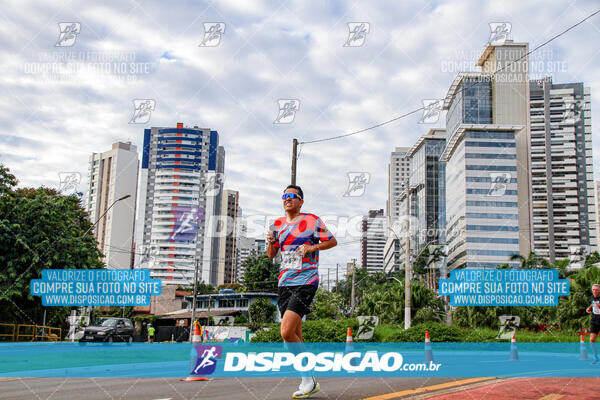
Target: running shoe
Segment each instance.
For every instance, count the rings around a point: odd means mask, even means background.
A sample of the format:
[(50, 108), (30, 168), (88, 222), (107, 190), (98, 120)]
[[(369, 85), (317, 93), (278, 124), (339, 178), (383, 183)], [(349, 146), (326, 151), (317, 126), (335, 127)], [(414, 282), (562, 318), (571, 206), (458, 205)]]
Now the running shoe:
[(320, 390), (320, 384), (313, 379), (311, 381), (308, 385), (305, 385), (301, 384), (298, 391), (294, 392), (292, 398), (297, 399), (301, 399), (308, 398), (312, 395), (316, 393)]

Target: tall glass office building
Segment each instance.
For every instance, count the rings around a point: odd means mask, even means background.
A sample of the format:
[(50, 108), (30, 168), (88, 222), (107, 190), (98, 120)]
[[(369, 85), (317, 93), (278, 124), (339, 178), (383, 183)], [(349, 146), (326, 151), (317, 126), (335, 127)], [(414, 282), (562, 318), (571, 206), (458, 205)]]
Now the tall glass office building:
[(457, 76), (446, 97), (448, 140), (440, 160), (446, 163), (446, 224), (447, 264), (449, 268), (494, 268), (501, 264), (518, 265), (510, 262), (510, 255), (519, 254), (519, 208), (517, 194), (517, 159), (515, 133), (524, 127), (519, 125), (503, 125), (493, 124), (493, 113), (492, 82), (486, 73)]
[(445, 148), (446, 140), (445, 129), (431, 129), (427, 134), (422, 136), (407, 153), (410, 163), (411, 215), (415, 218), (410, 222), (415, 224), (417, 252), (425, 244), (443, 243), (445, 224), (445, 164), (440, 162), (439, 158)]

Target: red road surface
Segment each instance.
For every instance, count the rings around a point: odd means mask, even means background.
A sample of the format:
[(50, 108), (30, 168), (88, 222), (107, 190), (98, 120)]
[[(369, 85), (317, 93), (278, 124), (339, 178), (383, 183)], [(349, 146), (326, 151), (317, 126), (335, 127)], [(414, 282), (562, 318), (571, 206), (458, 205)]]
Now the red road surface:
[(452, 393), (430, 397), (429, 400), (494, 400), (517, 399), (527, 400), (531, 399), (540, 400), (596, 400), (600, 399), (600, 378), (520, 378), (506, 381), (492, 383), (474, 388), (461, 390)]

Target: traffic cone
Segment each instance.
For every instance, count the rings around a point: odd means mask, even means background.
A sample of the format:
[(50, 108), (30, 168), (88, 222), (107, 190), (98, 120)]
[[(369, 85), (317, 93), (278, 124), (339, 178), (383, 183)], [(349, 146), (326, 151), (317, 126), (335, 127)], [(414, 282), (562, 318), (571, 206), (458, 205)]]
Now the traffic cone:
[(348, 327), (347, 331), (347, 335), (345, 349), (345, 353), (348, 353), (353, 351), (353, 340), (350, 327)]
[(196, 349), (196, 345), (193, 343), (202, 343), (202, 332), (197, 321), (193, 323), (192, 345), (192, 349), (190, 355), (190, 372), (189, 376), (179, 380), (188, 382), (193, 381), (209, 381), (212, 380), (204, 376), (192, 375), (196, 365), (196, 361), (198, 357), (198, 353)]
[(428, 329), (425, 333), (424, 359), (426, 363), (429, 363), (434, 361), (433, 357), (431, 341), (430, 340), (429, 332)]
[(193, 328), (192, 338), (191, 342), (194, 343), (200, 343), (203, 341), (202, 338), (202, 331), (200, 328), (198, 323), (196, 322), (195, 321)]
[(580, 337), (580, 360), (585, 361), (589, 360), (588, 359), (588, 355), (584, 338), (583, 334), (581, 334)]
[[(349, 326), (347, 330), (347, 335), (345, 349), (344, 353), (347, 354), (354, 351), (352, 333), (351, 334), (351, 329)], [(354, 358), (353, 357), (350, 361), (350, 365), (355, 366), (359, 365), (358, 364), (358, 360)], [(353, 371), (347, 371), (351, 373), (355, 372), (356, 371), (351, 370)]]
[(514, 361), (518, 361), (519, 359), (518, 354), (516, 340), (514, 332), (511, 341), (510, 356), (509, 360)]

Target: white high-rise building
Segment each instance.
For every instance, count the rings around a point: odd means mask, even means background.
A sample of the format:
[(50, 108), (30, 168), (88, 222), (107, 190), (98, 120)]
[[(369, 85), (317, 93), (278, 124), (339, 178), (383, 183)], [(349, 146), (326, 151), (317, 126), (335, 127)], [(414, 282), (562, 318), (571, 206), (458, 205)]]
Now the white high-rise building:
[[(600, 227), (600, 182), (595, 180), (594, 184), (595, 204), (596, 224), (596, 228), (597, 240), (600, 240)], [(600, 244), (598, 244), (598, 247), (600, 247)]]
[(397, 225), (406, 213), (405, 204), (403, 200), (404, 192), (409, 180), (410, 174), (410, 161), (407, 154), (411, 147), (396, 147), (391, 154), (390, 161), (388, 165), (388, 197), (386, 201), (386, 215), (388, 219), (388, 223), (385, 234), (386, 240), (384, 245), (383, 258), (384, 270), (388, 272), (398, 267), (403, 263), (400, 261), (403, 254), (403, 250), (400, 245), (400, 239), (388, 228)]
[[(112, 149), (102, 153), (94, 153), (89, 157), (88, 178), (88, 189), (85, 203), (85, 207), (92, 223), (98, 221), (92, 231), (98, 241), (100, 250), (104, 255), (103, 260), (108, 268), (128, 269), (132, 268), (134, 221), (136, 210), (136, 193), (139, 161), (136, 146), (129, 143), (117, 142), (112, 145)], [(123, 200), (118, 200), (127, 195), (130, 196)]]
[(407, 154), (411, 147), (396, 147), (392, 153), (391, 152), (390, 162), (388, 166), (388, 198), (386, 204), (386, 215), (396, 220), (403, 212), (400, 208), (399, 200), (401, 194), (405, 188), (404, 184), (409, 181), (410, 171), (410, 162)]
[(150, 268), (152, 278), (161, 278), (164, 284), (189, 285), (193, 283), (195, 263), (199, 265), (198, 280), (216, 286), (218, 281), (219, 242), (217, 218), (221, 213), (221, 206), (224, 163), (224, 148), (218, 145), (218, 131), (194, 127), (185, 129), (182, 122), (175, 127), (153, 127), (144, 131), (144, 146), (140, 179), (140, 192), (135, 236), (136, 250), (135, 268)]
[(236, 259), (236, 244), (239, 233), (237, 232), (238, 224), (238, 215), (241, 211), (239, 205), (239, 192), (231, 190), (224, 190), (222, 199), (221, 214), (222, 219), (219, 231), (220, 235), (219, 254), (218, 285), (234, 283), (236, 280), (235, 273)]
[(237, 237), (236, 256), (236, 271), (235, 275), (236, 283), (242, 283), (245, 272), (245, 261), (252, 255), (255, 248), (255, 239), (247, 237)]
[(367, 269), (370, 274), (379, 271), (383, 271), (384, 251), (386, 240), (386, 234), (385, 230), (387, 225), (383, 209), (378, 210), (370, 210), (367, 216), (363, 217), (362, 226), (362, 240), (361, 244), (362, 254), (362, 267)]
[(539, 255), (552, 261), (569, 257), (572, 251), (582, 247), (585, 251), (595, 251), (597, 247), (596, 199), (594, 187), (590, 89), (578, 83), (555, 84), (548, 78), (530, 82), (531, 153), (533, 202), (534, 252)]
[(266, 250), (265, 245), (265, 240), (246, 237), (242, 236), (237, 238), (236, 255), (236, 274), (235, 272), (236, 283), (242, 283), (243, 281), (246, 267), (245, 262), (249, 257), (263, 254)]

